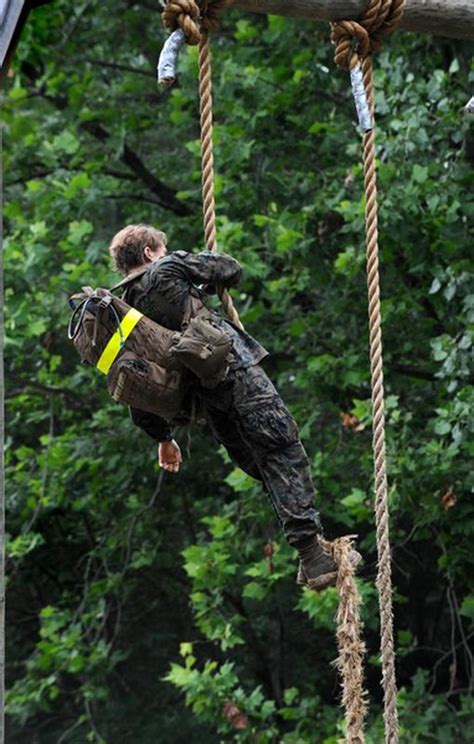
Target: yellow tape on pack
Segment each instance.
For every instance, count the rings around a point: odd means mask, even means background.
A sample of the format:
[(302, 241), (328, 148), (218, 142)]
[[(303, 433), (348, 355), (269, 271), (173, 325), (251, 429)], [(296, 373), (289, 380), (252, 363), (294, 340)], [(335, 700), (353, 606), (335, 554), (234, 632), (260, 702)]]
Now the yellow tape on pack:
[(138, 322), (144, 315), (132, 307), (121, 321), (120, 326), (109, 340), (96, 366), (99, 370), (105, 374), (109, 372), (110, 368), (121, 350), (125, 341), (132, 331)]

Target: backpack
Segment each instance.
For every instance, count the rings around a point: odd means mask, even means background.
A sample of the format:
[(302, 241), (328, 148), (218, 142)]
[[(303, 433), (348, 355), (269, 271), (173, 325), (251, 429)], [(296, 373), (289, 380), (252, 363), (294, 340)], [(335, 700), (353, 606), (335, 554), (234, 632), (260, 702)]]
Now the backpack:
[[(232, 342), (225, 332), (215, 323), (212, 312), (205, 306), (200, 292), (191, 292), (180, 332), (170, 330), (148, 318), (108, 290), (83, 287), (82, 292), (71, 297), (70, 304), (73, 311), (68, 326), (68, 335), (83, 361), (95, 366), (107, 376), (108, 391), (114, 400), (171, 419), (180, 412), (185, 394), (190, 389), (194, 374), (205, 388), (213, 388), (227, 376)], [(114, 290), (130, 282), (147, 270), (143, 269), (127, 278), (111, 289)]]

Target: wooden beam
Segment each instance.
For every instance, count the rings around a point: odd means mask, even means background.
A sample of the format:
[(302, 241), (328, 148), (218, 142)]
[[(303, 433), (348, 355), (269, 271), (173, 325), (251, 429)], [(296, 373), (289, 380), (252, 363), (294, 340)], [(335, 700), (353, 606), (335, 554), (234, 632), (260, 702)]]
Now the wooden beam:
[[(435, 35), (459, 39), (474, 39), (474, 0), (406, 0), (406, 7), (400, 28), (407, 31), (423, 32)], [(367, 6), (367, 0), (235, 0), (235, 7), (245, 11), (280, 15), (298, 18), (324, 21), (347, 20), (356, 20), (362, 17)]]

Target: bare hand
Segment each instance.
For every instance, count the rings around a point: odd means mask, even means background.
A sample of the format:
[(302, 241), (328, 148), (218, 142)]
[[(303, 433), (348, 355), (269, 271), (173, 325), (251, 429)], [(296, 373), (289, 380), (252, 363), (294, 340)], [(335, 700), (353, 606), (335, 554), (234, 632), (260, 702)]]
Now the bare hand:
[(174, 473), (178, 473), (182, 460), (181, 451), (179, 446), (175, 440), (160, 442), (158, 450), (159, 465), (165, 470)]

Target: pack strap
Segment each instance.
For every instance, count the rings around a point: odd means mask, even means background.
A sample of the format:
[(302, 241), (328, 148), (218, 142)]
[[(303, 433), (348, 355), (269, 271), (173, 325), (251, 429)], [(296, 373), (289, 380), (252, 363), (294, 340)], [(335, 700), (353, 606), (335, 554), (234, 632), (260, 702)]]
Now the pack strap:
[(112, 292), (122, 287), (127, 286), (131, 282), (137, 278), (143, 275), (149, 269), (151, 264), (147, 264), (147, 265), (136, 271), (128, 275), (122, 280), (111, 288), (109, 291)]
[(183, 331), (188, 326), (191, 319), (195, 317), (205, 317), (209, 318), (212, 317), (212, 313), (207, 306), (204, 299), (205, 295), (202, 290), (192, 285), (190, 289), (183, 315), (182, 326)]
[(114, 334), (111, 337), (102, 353), (96, 366), (102, 373), (107, 374), (120, 351), (123, 347), (126, 340), (139, 321), (144, 315), (132, 307), (123, 318)]

